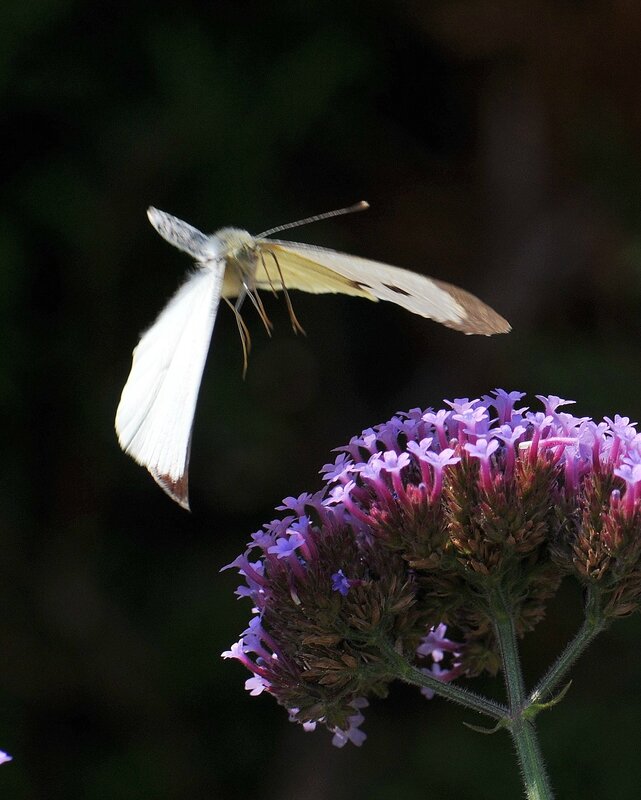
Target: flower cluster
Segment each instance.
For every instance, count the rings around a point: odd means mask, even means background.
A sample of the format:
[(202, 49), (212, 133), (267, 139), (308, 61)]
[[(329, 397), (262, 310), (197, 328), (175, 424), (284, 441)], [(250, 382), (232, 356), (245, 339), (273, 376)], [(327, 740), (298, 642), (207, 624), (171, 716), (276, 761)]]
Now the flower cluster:
[[(390, 648), (416, 667), (443, 681), (499, 669), (492, 620), (493, 603), (499, 598), (512, 609), (517, 634), (524, 635), (543, 617), (546, 605), (566, 573), (595, 590), (608, 619), (633, 612), (641, 600), (641, 438), (628, 418), (617, 416), (598, 422), (560, 410), (572, 402), (553, 396), (537, 396), (544, 408), (538, 412), (521, 405), (523, 393), (497, 390), (484, 398), (447, 400), (445, 409), (411, 409), (354, 437), (322, 471), (326, 485), (322, 491), (284, 499), (279, 517), (254, 534), (246, 552), (229, 565), (238, 569), (245, 582), (236, 593), (252, 600), (255, 615), (245, 633), (225, 656), (239, 659), (253, 674), (245, 686), (252, 694), (271, 693), (307, 730), (321, 722), (334, 733), (334, 744), (360, 743), (364, 737), (359, 728), (367, 696), (384, 696), (396, 673), (390, 668)], [(456, 641), (446, 638), (450, 629)]]

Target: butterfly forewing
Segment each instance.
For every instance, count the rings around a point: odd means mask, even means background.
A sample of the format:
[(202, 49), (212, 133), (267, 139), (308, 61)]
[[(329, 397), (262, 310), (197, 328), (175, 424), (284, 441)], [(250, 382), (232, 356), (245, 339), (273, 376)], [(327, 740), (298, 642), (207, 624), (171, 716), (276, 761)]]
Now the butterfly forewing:
[(189, 508), (187, 481), (191, 433), (196, 403), (219, 301), (225, 262), (213, 262), (191, 274), (153, 324), (143, 335), (134, 351), (131, 372), (123, 390), (116, 416), (116, 429), (121, 447), (147, 469), (170, 496), (185, 508)]
[(318, 293), (338, 292), (393, 302), (416, 314), (427, 317), (463, 332), (488, 335), (510, 331), (508, 322), (476, 297), (455, 286), (401, 268), (319, 247), (284, 241), (258, 240), (260, 248), (266, 254), (271, 252), (278, 263), (287, 287)]
[(168, 242), (183, 251), (191, 255), (196, 261), (205, 262), (216, 256), (217, 252), (212, 252), (212, 245), (216, 243), (214, 238), (204, 234), (194, 227), (174, 216), (153, 207), (149, 207), (147, 213), (149, 220), (158, 233)]
[(376, 301), (377, 299), (370, 290), (364, 289), (358, 281), (348, 279), (334, 269), (329, 268), (314, 260), (308, 255), (294, 249), (299, 246), (292, 243), (261, 239), (256, 241), (263, 256), (261, 266), (256, 270), (255, 281), (256, 288), (262, 290), (281, 289), (281, 276), (287, 289), (294, 289), (311, 293), (338, 293), (361, 297)]

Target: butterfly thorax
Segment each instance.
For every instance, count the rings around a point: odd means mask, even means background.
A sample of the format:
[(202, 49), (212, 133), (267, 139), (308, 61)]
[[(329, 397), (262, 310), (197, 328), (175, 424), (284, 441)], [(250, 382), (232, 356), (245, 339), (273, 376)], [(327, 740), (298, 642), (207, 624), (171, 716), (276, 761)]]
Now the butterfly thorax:
[(221, 257), (225, 260), (227, 267), (225, 271), (222, 293), (223, 297), (231, 298), (236, 297), (241, 293), (244, 287), (253, 287), (259, 257), (259, 253), (254, 237), (247, 231), (237, 228), (223, 228), (216, 232), (212, 237), (216, 242)]

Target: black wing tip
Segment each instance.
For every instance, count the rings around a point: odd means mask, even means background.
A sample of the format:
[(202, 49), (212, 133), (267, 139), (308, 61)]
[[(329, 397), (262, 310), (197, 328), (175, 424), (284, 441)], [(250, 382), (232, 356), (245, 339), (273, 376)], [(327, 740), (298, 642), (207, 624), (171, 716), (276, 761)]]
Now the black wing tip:
[(450, 294), (463, 311), (463, 316), (456, 320), (442, 322), (447, 326), (460, 331), (468, 335), (482, 335), (489, 336), (508, 333), (512, 330), (510, 323), (503, 317), (476, 296), (457, 286), (436, 280), (436, 284)]
[(499, 334), (506, 334), (511, 332), (512, 328), (510, 324), (502, 317), (488, 307), (486, 307), (490, 314), (486, 313), (479, 314), (476, 308), (476, 313), (472, 314), (468, 313), (466, 308), (466, 316), (461, 320), (455, 323), (445, 322), (444, 324), (468, 335), (482, 335), (487, 337)]
[(169, 475), (165, 475), (149, 469), (150, 474), (167, 495), (185, 510), (191, 512), (188, 494), (188, 476), (186, 472), (178, 478), (174, 479)]
[(495, 312), (493, 312), (491, 316), (483, 321), (484, 330), (480, 331), (483, 335), (490, 336), (497, 334), (506, 334), (512, 332), (512, 327), (509, 322)]
[(188, 494), (188, 476), (186, 472), (177, 479), (173, 479), (169, 476), (158, 472), (141, 461), (130, 449), (130, 441), (125, 441), (116, 421), (116, 431), (119, 444), (122, 450), (141, 466), (145, 466), (154, 479), (167, 495), (179, 505), (187, 511), (191, 511)]

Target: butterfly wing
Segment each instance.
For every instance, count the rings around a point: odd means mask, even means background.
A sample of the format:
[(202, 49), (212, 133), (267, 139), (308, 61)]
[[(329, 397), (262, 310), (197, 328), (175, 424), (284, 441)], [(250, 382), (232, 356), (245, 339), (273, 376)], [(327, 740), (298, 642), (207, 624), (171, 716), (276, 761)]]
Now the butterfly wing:
[(264, 268), (258, 268), (256, 275), (256, 287), (260, 289), (281, 288), (276, 261), (286, 287), (314, 293), (339, 293), (392, 302), (414, 313), (434, 320), (464, 333), (489, 335), (508, 332), (511, 328), (507, 321), (475, 296), (458, 287), (408, 270), (323, 248), (304, 244), (258, 238), (257, 242), (264, 259)]
[(146, 467), (157, 482), (182, 507), (189, 509), (188, 492), (188, 468), (193, 421), (198, 394), (220, 297), (225, 265), (222, 260), (209, 263), (191, 274), (160, 314), (155, 322), (142, 336), (133, 353), (132, 367), (117, 410), (115, 427), (121, 447), (140, 464)]
[[(378, 299), (370, 289), (365, 289), (358, 280), (349, 279), (334, 268), (329, 268), (315, 259), (314, 254), (305, 252), (306, 246), (292, 243), (258, 238), (257, 243), (263, 257), (254, 277), (255, 286), (258, 290), (282, 289), (278, 267), (282, 272), (282, 276), (287, 289), (295, 289), (311, 293), (337, 293), (363, 297), (374, 301)], [(324, 253), (333, 253), (334, 251), (310, 247), (310, 250), (318, 250)]]
[(212, 247), (215, 243), (215, 237), (207, 236), (194, 227), (174, 216), (151, 206), (147, 210), (148, 220), (156, 230), (165, 240), (179, 249), (191, 255), (199, 262), (205, 262), (216, 256), (216, 252), (212, 252)]

